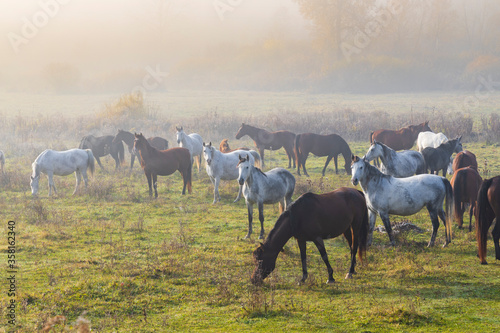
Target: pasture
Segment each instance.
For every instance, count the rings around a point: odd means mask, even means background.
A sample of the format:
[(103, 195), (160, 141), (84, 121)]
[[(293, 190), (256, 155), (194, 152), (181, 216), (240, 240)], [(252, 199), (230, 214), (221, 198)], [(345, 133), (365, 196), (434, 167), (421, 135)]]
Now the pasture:
[[(53, 177), (59, 193), (49, 198), (46, 176), (40, 179), (39, 198), (33, 200), (29, 186), (32, 160), (45, 148), (62, 150), (78, 146), (81, 136), (89, 134), (116, 134), (116, 127), (164, 137), (175, 146), (175, 124), (183, 125), (187, 132), (198, 132), (206, 142), (217, 143), (228, 136), (231, 147), (254, 147), (248, 136), (238, 141), (233, 137), (243, 121), (261, 126), (264, 120), (230, 111), (219, 114), (211, 108), (199, 112), (210, 126), (190, 114), (182, 118), (167, 112), (145, 119), (118, 119), (78, 116), (63, 118), (59, 124), (51, 124), (52, 116), (31, 117), (26, 112), (11, 120), (4, 116), (3, 130), (10, 124), (18, 126), (3, 132), (1, 148), (6, 155), (5, 175), (0, 176), (0, 210), (2, 218), (2, 235), (6, 235), (8, 219), (16, 221), (18, 273), (17, 290), (17, 332), (40, 331), (51, 318), (61, 314), (67, 320), (54, 326), (55, 331), (74, 331), (79, 315), (89, 320), (93, 330), (98, 332), (229, 331), (428, 332), (500, 332), (500, 262), (494, 260), (492, 241), (488, 241), (488, 266), (480, 266), (474, 232), (452, 226), (453, 236), (451, 244), (444, 248), (444, 228), (441, 223), (434, 248), (426, 248), (431, 232), (431, 222), (426, 209), (409, 218), (391, 217), (392, 224), (411, 222), (424, 231), (405, 230), (396, 235), (396, 246), (391, 248), (386, 233), (376, 231), (364, 261), (358, 262), (353, 280), (343, 280), (350, 263), (350, 251), (344, 238), (326, 240), (325, 244), (336, 283), (326, 285), (327, 269), (313, 243), (307, 243), (309, 276), (303, 285), (297, 285), (302, 275), (299, 249), (294, 239), (288, 242), (283, 253), (279, 254), (274, 271), (259, 288), (249, 282), (255, 266), (251, 254), (259, 245), (257, 232), (249, 239), (243, 239), (247, 231), (247, 209), (243, 200), (233, 203), (238, 188), (237, 181), (220, 181), (220, 203), (213, 205), (213, 187), (203, 165), (199, 173), (194, 168), (192, 193), (181, 196), (182, 178), (179, 173), (158, 177), (159, 198), (150, 200), (145, 173), (136, 165), (129, 174), (127, 161), (114, 173), (114, 160), (108, 156), (101, 159), (107, 171), (97, 169), (87, 189), (72, 197), (75, 176)], [(343, 135), (355, 155), (363, 156), (369, 148), (368, 133), (362, 134), (371, 121), (361, 119), (364, 111), (376, 111), (366, 104), (350, 113), (324, 113), (323, 129), (315, 121), (330, 99), (315, 96), (318, 105), (304, 99), (288, 120), (280, 119), (281, 106), (269, 114), (268, 130), (288, 129), (296, 133), (330, 131)], [(500, 150), (494, 134), (480, 130), (494, 109), (478, 113), (456, 115), (463, 126), (471, 118), (475, 126), (463, 139), (464, 148), (476, 153), (482, 178), (489, 178), (500, 174)], [(306, 192), (324, 193), (343, 186), (353, 187), (343, 168), (337, 176), (331, 164), (321, 178), (325, 157), (309, 156), (307, 165), (310, 177), (299, 176), (292, 170), (297, 182), (293, 199)], [(463, 128), (422, 106), (413, 114), (415, 123), (430, 119), (430, 128), (453, 136)], [(282, 150), (266, 152), (266, 171), (274, 167), (287, 167), (288, 158)], [(268, 234), (279, 214), (278, 204), (265, 206), (265, 229)], [(397, 129), (409, 115), (403, 112), (393, 116), (377, 117), (376, 127), (383, 121)], [(0, 331), (6, 326), (6, 283), (2, 285)], [(292, 104), (301, 98), (278, 93), (276, 100)], [(269, 102), (255, 114), (262, 115), (273, 102)], [(6, 252), (6, 237), (2, 236), (1, 251)], [(190, 111), (200, 106), (186, 102)], [(351, 121), (352, 127), (346, 129), (342, 121)], [(259, 100), (272, 100), (272, 94)], [(383, 96), (376, 96), (372, 100), (379, 102)], [(362, 102), (370, 99), (366, 96), (360, 96)], [(258, 219), (254, 219), (254, 227), (258, 228)], [(125, 151), (125, 162), (131, 156)], [(379, 217), (376, 226), (383, 225)]]

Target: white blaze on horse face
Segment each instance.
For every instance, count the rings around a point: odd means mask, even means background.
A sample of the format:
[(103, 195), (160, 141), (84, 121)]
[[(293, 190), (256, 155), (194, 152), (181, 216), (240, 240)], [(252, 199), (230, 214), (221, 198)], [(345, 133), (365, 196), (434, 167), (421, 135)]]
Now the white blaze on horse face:
[(183, 139), (184, 132), (181, 128), (181, 130), (178, 130), (176, 134), (177, 142), (178, 144), (182, 144), (181, 143)]
[(249, 175), (250, 171), (250, 162), (247, 160), (243, 162), (240, 162), (238, 166), (239, 170), (238, 183), (241, 185), (245, 184), (244, 183), (247, 179)]

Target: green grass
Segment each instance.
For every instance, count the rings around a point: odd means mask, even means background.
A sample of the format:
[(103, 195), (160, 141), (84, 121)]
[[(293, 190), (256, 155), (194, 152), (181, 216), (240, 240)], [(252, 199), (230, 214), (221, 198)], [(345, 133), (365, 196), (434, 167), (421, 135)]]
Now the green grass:
[[(500, 263), (494, 260), (492, 242), (488, 242), (488, 266), (481, 266), (477, 257), (474, 233), (453, 226), (453, 242), (443, 249), (444, 229), (440, 228), (435, 248), (427, 248), (431, 225), (427, 212), (423, 211), (408, 219), (426, 231), (422, 233), (405, 233), (398, 236), (396, 247), (390, 247), (387, 235), (375, 232), (374, 242), (352, 280), (343, 280), (349, 265), (348, 244), (341, 238), (325, 241), (336, 284), (326, 285), (327, 270), (313, 244), (308, 244), (309, 277), (304, 285), (297, 285), (302, 272), (297, 244), (291, 239), (278, 259), (276, 269), (260, 288), (251, 285), (250, 278), (254, 265), (251, 254), (258, 244), (259, 224), (254, 222), (254, 238), (243, 240), (248, 227), (245, 202), (232, 203), (237, 193), (236, 182), (223, 181), (220, 190), (222, 198), (220, 203), (212, 206), (213, 188), (204, 170), (193, 173), (193, 194), (180, 196), (182, 180), (178, 173), (168, 177), (159, 177), (159, 199), (148, 198), (146, 177), (137, 166), (131, 174), (124, 170), (107, 174), (98, 169), (88, 189), (73, 197), (74, 177), (54, 177), (59, 195), (49, 198), (45, 176), (40, 180), (40, 198), (32, 199), (29, 187), (30, 163), (20, 157), (7, 160), (7, 174), (1, 183), (0, 208), (2, 215), (2, 233), (6, 236), (8, 219), (16, 220), (18, 272), (17, 332), (32, 332), (41, 330), (48, 319), (60, 314), (66, 317), (66, 324), (55, 325), (57, 330), (75, 331), (77, 317), (82, 316), (90, 320), (92, 329), (99, 332), (241, 331), (414, 332), (498, 332), (500, 328)], [(352, 186), (345, 172), (335, 175), (332, 162), (325, 177), (319, 177), (325, 159), (310, 156), (307, 165), (311, 178), (297, 176), (296, 198), (305, 191), (326, 192), (342, 186)], [(465, 146), (477, 155), (483, 173), (486, 158), (489, 177), (500, 173), (498, 146), (471, 144)], [(279, 214), (277, 205), (265, 206), (265, 230), (270, 231)], [(286, 165), (284, 151), (266, 153), (268, 168)], [(355, 154), (362, 155), (368, 149), (368, 143), (350, 143)], [(6, 308), (2, 305), (1, 327), (5, 327)], [(6, 237), (2, 236), (0, 248), (5, 254)], [(112, 170), (111, 158), (104, 158), (107, 169)], [(7, 304), (6, 292), (2, 289), (1, 304)], [(402, 217), (392, 217), (391, 221), (402, 221)]]

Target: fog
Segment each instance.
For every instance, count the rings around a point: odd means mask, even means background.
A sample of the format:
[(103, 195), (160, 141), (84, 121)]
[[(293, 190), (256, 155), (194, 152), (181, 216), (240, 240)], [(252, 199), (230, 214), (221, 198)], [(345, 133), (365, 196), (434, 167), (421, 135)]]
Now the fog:
[(375, 7), (373, 1), (237, 0), (128, 0), (88, 1), (64, 0), (15, 1), (1, 0), (0, 5), (0, 30), (3, 36), (0, 42), (0, 90), (18, 92), (92, 93), (124, 92), (144, 83), (145, 78), (155, 71), (162, 79), (148, 85), (149, 90), (161, 91), (171, 89), (200, 89), (332, 92), (384, 92), (473, 89), (481, 79), (495, 81), (500, 71), (500, 6), (497, 1), (484, 0), (472, 2), (463, 0), (447, 1), (378, 1)]

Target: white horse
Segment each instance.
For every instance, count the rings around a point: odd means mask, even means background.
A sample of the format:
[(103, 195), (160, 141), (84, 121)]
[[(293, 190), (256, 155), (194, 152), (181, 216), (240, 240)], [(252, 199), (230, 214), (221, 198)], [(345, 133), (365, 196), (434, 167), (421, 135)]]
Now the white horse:
[[(260, 157), (257, 151), (251, 150), (250, 151), (238, 150), (228, 153), (223, 153), (214, 148), (210, 142), (207, 146), (204, 142), (203, 145), (203, 153), (206, 164), (206, 171), (214, 187), (214, 204), (220, 200), (219, 187), (220, 180), (235, 180), (239, 177), (239, 172), (237, 167), (239, 160), (238, 154), (249, 154), (250, 164), (260, 166)], [(233, 201), (236, 202), (240, 200), (242, 191), (242, 186), (240, 184), (237, 198)]]
[(64, 151), (56, 151), (48, 149), (40, 154), (35, 160), (32, 165), (32, 172), (30, 185), (32, 190), (32, 195), (36, 196), (38, 192), (40, 176), (42, 172), (48, 176), (49, 188), (49, 196), (51, 196), (51, 189), (53, 188), (55, 193), (57, 193), (53, 179), (53, 175), (65, 176), (74, 172), (76, 177), (76, 186), (73, 194), (75, 194), (79, 186), (82, 175), (86, 188), (88, 184), (87, 168), (90, 168), (91, 175), (93, 175), (95, 169), (93, 152), (89, 149), (72, 149)]
[(194, 133), (187, 135), (184, 131), (182, 125), (180, 128), (176, 126), (177, 134), (176, 132), (177, 142), (180, 146), (188, 149), (191, 155), (192, 165), (193, 163), (193, 159), (196, 159), (197, 164), (198, 173), (200, 169), (201, 159), (203, 152), (203, 140), (199, 134)]
[[(444, 246), (451, 242), (451, 227), (453, 207), (453, 196), (451, 184), (446, 178), (435, 175), (424, 174), (403, 178), (397, 178), (381, 173), (376, 167), (372, 166), (363, 158), (352, 156), (352, 174), (351, 183), (356, 186), (359, 182), (364, 193), (369, 211), (369, 218), (370, 222), (368, 244), (371, 244), (377, 213), (381, 217), (392, 245), (395, 243), (388, 215), (396, 215), (405, 216), (412, 215), (418, 212), (424, 207), (428, 208), (433, 228), (432, 235), (428, 247), (433, 246), (439, 225), (439, 218), (444, 222), (446, 239)], [(443, 204), (446, 197), (446, 214), (443, 208)]]
[(1, 152), (0, 150), (0, 166), (1, 172), (2, 174), (6, 173), (4, 171), (5, 159), (5, 155), (2, 150)]
[(242, 191), (247, 205), (248, 213), (248, 219), (249, 223), (248, 232), (245, 238), (249, 238), (252, 233), (253, 207), (254, 203), (258, 205), (259, 217), (261, 228), (259, 239), (263, 239), (264, 235), (264, 219), (263, 210), (264, 204), (270, 204), (279, 203), (280, 213), (284, 211), (290, 203), (295, 187), (295, 178), (290, 172), (282, 168), (275, 168), (265, 173), (251, 164), (248, 152), (245, 152), (245, 158), (239, 156), (239, 161), (237, 166), (239, 170), (238, 183), (243, 186)]
[(424, 148), (429, 147), (436, 148), (443, 143), (448, 141), (448, 139), (442, 132), (436, 133), (428, 131), (424, 131), (426, 132), (421, 132), (418, 134), (417, 141), (417, 147), (419, 152), (421, 152)]
[(383, 172), (386, 174), (399, 178), (408, 177), (417, 174), (426, 173), (426, 165), (422, 154), (416, 151), (408, 150), (397, 152), (384, 144), (376, 141), (374, 141), (365, 155), (366, 161), (371, 161), (377, 158), (380, 158), (385, 168)]

